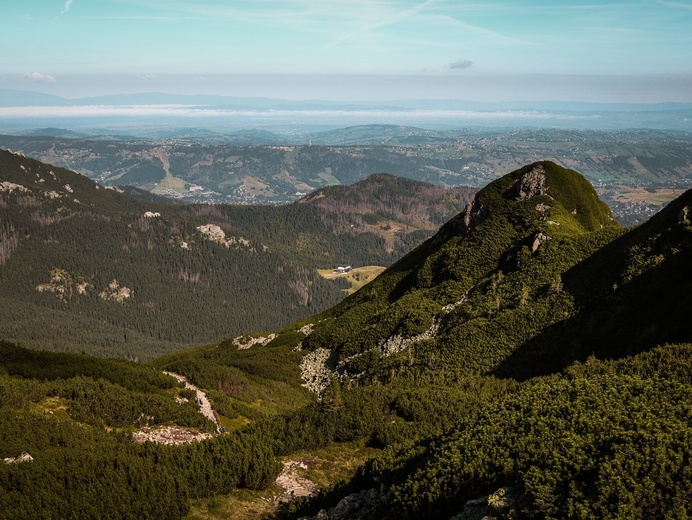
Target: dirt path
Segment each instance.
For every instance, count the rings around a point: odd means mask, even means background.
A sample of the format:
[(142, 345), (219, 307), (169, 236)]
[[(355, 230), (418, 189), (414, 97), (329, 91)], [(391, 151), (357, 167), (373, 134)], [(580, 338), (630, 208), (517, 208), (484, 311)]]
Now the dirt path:
[(164, 371), (164, 373), (175, 378), (179, 381), (185, 383), (185, 388), (194, 390), (196, 393), (197, 402), (201, 402), (200, 411), (203, 415), (216, 424), (218, 428), (219, 424), (218, 421), (214, 413), (206, 394), (187, 380), (187, 378), (179, 374), (167, 371)]

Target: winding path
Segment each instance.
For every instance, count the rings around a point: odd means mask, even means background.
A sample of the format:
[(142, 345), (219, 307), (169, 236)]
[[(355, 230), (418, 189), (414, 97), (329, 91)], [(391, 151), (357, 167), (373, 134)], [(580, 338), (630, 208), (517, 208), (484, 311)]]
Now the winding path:
[(208, 398), (207, 395), (189, 381), (185, 376), (164, 370), (164, 374), (171, 376), (181, 382), (184, 382), (186, 389), (190, 389), (195, 391), (198, 402), (201, 400), (200, 412), (211, 421), (215, 423), (218, 428), (219, 424)]

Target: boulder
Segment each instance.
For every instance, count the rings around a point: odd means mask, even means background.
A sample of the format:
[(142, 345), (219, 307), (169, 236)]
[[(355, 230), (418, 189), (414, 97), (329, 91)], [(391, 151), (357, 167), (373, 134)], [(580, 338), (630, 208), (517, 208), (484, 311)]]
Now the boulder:
[(551, 239), (551, 237), (541, 232), (540, 232), (535, 235), (531, 248), (532, 252), (535, 252), (542, 244)]
[(31, 462), (35, 459), (31, 455), (26, 452), (22, 452), (19, 456), (15, 457), (4, 458), (3, 461), (7, 464), (13, 464)]
[(547, 189), (546, 182), (546, 177), (545, 170), (542, 164), (538, 164), (529, 171), (523, 174), (514, 186), (515, 192), (515, 200), (520, 201), (530, 199), (537, 196), (545, 194)]

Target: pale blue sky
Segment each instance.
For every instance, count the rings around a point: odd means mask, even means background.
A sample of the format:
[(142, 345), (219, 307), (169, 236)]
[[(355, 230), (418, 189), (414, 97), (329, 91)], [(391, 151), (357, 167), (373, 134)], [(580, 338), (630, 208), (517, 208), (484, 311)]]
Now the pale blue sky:
[[(605, 3), (593, 0), (558, 1), (460, 0), (240, 0), (2, 0), (3, 29), (0, 33), (0, 88), (21, 88), (77, 96), (116, 92), (156, 90), (179, 93), (208, 93), (234, 95), (261, 95), (279, 98), (334, 98), (338, 79), (315, 81), (314, 77), (416, 77), (414, 82), (392, 80), (392, 97), (520, 100), (535, 97), (529, 78), (536, 75), (543, 84), (534, 87), (549, 99), (567, 98), (564, 78), (583, 76), (587, 87), (580, 97), (594, 101), (627, 98), (630, 84), (629, 101), (692, 101), (692, 0), (648, 0)], [(379, 99), (384, 96), (381, 79), (368, 86), (368, 80), (348, 79), (354, 86), (343, 98)], [(490, 95), (486, 87), (499, 81), (506, 85)], [(244, 76), (260, 78), (254, 82), (229, 80)], [(273, 84), (261, 84), (263, 74), (271, 74)], [(515, 77), (523, 78), (513, 90), (511, 83)], [(291, 78), (281, 85), (281, 74)]]

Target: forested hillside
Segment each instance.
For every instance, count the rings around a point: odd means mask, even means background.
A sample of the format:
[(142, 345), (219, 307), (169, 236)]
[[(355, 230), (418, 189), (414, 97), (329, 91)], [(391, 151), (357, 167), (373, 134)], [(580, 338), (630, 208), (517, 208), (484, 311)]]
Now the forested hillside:
[[(342, 299), (345, 282), (324, 280), (315, 270), (335, 267), (339, 264), (388, 266), (465, 205), (473, 190), (458, 188), (449, 190), (381, 175), (376, 188), (368, 191), (370, 199), (352, 203), (347, 200), (357, 188), (332, 198), (333, 208), (307, 202), (278, 207), (206, 205), (184, 206), (131, 198), (115, 190), (106, 190), (77, 173), (43, 164), (9, 152), (0, 152), (0, 337), (50, 349), (144, 358), (190, 344), (198, 344), (252, 331), (267, 330), (327, 308)], [(410, 210), (427, 199), (430, 203), (424, 213)]]
[[(166, 355), (143, 365), (62, 354), (35, 353), (5, 344), (0, 359), (3, 400), (1, 429), (7, 458), (29, 452), (35, 461), (0, 466), (0, 509), (22, 519), (31, 511), (75, 511), (73, 517), (108, 516), (149, 518), (185, 515), (191, 502), (208, 505), (204, 517), (223, 518), (219, 503), (239, 503), (234, 487), (265, 488), (281, 472), (276, 459), (298, 453), (308, 461), (316, 449), (328, 446), (338, 452), (343, 442), (361, 441), (379, 452), (348, 480), (272, 510), (278, 518), (356, 519), (581, 518), (685, 518), (692, 515), (692, 328), (687, 317), (691, 295), (692, 192), (687, 192), (646, 224), (622, 230), (586, 180), (577, 173), (544, 160), (512, 172), (481, 190), (459, 215), (373, 281), (331, 309), (268, 334), (246, 336)], [(179, 390), (158, 375), (163, 368), (183, 375), (204, 390), (227, 432), (196, 444), (174, 447), (131, 443), (140, 414), (118, 423), (108, 403), (124, 402), (159, 421), (147, 407), (168, 393), (167, 411)], [(116, 490), (130, 482), (122, 500), (98, 501), (87, 491), (79, 504), (70, 498), (88, 486), (102, 490), (108, 478)], [(105, 388), (121, 387), (119, 400), (85, 399), (72, 386), (92, 383)], [(184, 402), (161, 421), (205, 430), (209, 425), (191, 422)], [(45, 415), (47, 396), (56, 396), (65, 413)], [(76, 441), (98, 449), (76, 451)], [(129, 381), (140, 374), (145, 382), (136, 387)]]

